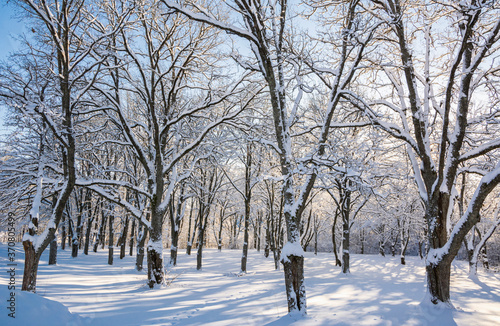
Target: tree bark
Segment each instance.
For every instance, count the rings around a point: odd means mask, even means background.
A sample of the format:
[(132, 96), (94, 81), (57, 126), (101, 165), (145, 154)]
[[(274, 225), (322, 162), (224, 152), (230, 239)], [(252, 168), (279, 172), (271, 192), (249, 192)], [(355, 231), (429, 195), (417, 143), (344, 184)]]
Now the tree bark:
[[(197, 251), (197, 270), (201, 270), (202, 268), (202, 257), (204, 244), (205, 236), (205, 228), (207, 223), (208, 217), (208, 213), (203, 217), (203, 221), (200, 226), (199, 229), (197, 241), (198, 246)], [(200, 205), (201, 208), (204, 205)], [(200, 218), (201, 220), (201, 215)]]
[(451, 304), (450, 299), (450, 281), (451, 261), (444, 260), (437, 264), (427, 264), (426, 269), (428, 291), (431, 297), (431, 301), (433, 304), (437, 304), (440, 302)]
[(147, 228), (141, 224), (139, 226), (138, 238), (136, 252), (136, 267), (137, 271), (141, 271), (143, 268), (143, 262), (145, 254), (145, 243), (147, 236), (148, 232), (148, 228)]
[(136, 220), (135, 217), (132, 221), (131, 231), (130, 235), (129, 244), (129, 256), (133, 256), (133, 251), (135, 235), (136, 224)]
[(125, 257), (126, 253), (126, 241), (128, 234), (129, 217), (127, 216), (123, 227), (122, 234), (120, 238), (120, 259), (122, 259)]
[[(191, 205), (189, 219), (187, 234), (186, 254), (189, 255), (191, 254), (192, 242), (194, 237), (194, 233), (193, 232), (193, 237), (191, 237), (191, 231), (192, 219), (194, 208), (195, 201), (193, 200), (192, 199)], [(195, 228), (196, 230), (196, 225)]]
[(23, 278), (22, 289), (24, 291), (36, 292), (36, 283), (39, 261), (41, 255), (37, 254), (34, 247), (32, 242), (28, 240), (23, 240), (23, 246), (25, 253), (25, 261)]
[(342, 266), (342, 262), (340, 260), (338, 255), (338, 251), (336, 239), (336, 225), (339, 213), (339, 210), (338, 207), (335, 213), (334, 220), (331, 231), (332, 233), (332, 239), (333, 251), (335, 258), (335, 266)]
[(84, 254), (87, 255), (88, 255), (89, 248), (90, 244), (90, 236), (94, 219), (93, 217), (92, 219), (88, 221), (87, 227), (85, 232), (84, 249)]
[(108, 229), (109, 236), (108, 241), (108, 263), (109, 265), (113, 265), (113, 254), (114, 246), (113, 248), (114, 242), (114, 232), (113, 228), (114, 218), (113, 214), (111, 214), (108, 219), (109, 220)]
[(51, 242), (50, 243), (49, 256), (49, 260), (48, 264), (51, 265), (55, 265), (57, 262), (57, 238), (54, 234), (54, 236)]
[(95, 242), (93, 247), (93, 251), (96, 252), (97, 252), (98, 246), (103, 243), (104, 243), (104, 231), (107, 219), (106, 215), (105, 215), (104, 211), (101, 210), (101, 219), (99, 228), (98, 232), (96, 236)]
[(150, 239), (150, 244), (148, 245), (147, 252), (148, 274), (148, 285), (150, 288), (154, 288), (155, 284), (162, 284), (164, 280), (163, 262), (162, 251), (162, 244), (161, 240), (152, 242)]
[(61, 237), (61, 249), (64, 250), (65, 250), (66, 242), (66, 235), (67, 237), (66, 231), (65, 220), (63, 216), (63, 218), (61, 228), (62, 228)]
[(162, 229), (164, 212), (160, 211), (153, 203), (152, 208), (152, 219), (151, 228), (149, 231), (150, 236), (147, 248), (148, 279), (148, 284), (150, 288), (153, 288), (155, 284), (163, 284), (164, 280), (163, 252)]
[(286, 288), (288, 307), (295, 307), (299, 311), (305, 311), (306, 309), (305, 295), (304, 272), (304, 257), (292, 255), (288, 256), (282, 260), (283, 264), (284, 271), (285, 277), (285, 284)]

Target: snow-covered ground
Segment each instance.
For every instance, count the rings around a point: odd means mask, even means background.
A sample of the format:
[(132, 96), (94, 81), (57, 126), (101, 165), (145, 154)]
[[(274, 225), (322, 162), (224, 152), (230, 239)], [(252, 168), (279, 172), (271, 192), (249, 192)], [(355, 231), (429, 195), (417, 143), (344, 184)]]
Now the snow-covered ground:
[[(0, 259), (2, 263), (0, 295), (2, 304), (0, 325), (180, 325), (391, 325), (500, 325), (500, 275), (481, 271), (478, 280), (470, 280), (467, 275), (467, 263), (455, 262), (452, 273), (452, 300), (456, 309), (437, 309), (420, 304), (425, 294), (425, 273), (422, 260), (408, 256), (406, 266), (400, 266), (398, 257), (385, 257), (369, 255), (352, 255), (351, 275), (341, 275), (339, 268), (334, 266), (332, 254), (320, 253), (317, 257), (306, 252), (306, 276), (308, 317), (290, 317), (287, 313), (282, 271), (275, 271), (272, 259), (263, 257), (262, 253), (250, 250), (247, 274), (239, 276), (241, 252), (237, 250), (204, 250), (203, 271), (196, 271), (196, 254), (189, 256), (180, 251), (177, 267), (168, 270), (169, 285), (159, 289), (150, 290), (145, 286), (146, 274), (134, 270), (135, 256), (120, 260), (116, 256), (114, 266), (107, 265), (107, 254), (105, 250), (85, 256), (81, 253), (77, 259), (71, 259), (69, 250), (58, 252), (58, 266), (47, 266), (48, 257), (44, 255), (40, 264), (37, 295), (16, 291), (16, 319), (9, 318), (7, 308), (8, 291), (7, 246), (0, 244)], [(16, 282), (19, 288), (22, 281), (23, 253), (17, 252)], [(168, 262), (168, 252), (165, 257)]]

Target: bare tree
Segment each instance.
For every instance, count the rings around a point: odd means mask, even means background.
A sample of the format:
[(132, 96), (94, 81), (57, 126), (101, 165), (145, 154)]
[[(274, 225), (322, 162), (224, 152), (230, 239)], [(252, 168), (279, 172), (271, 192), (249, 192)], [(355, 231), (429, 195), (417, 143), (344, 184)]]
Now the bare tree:
[[(381, 69), (369, 81), (374, 85), (390, 84), (385, 89), (379, 88), (378, 93), (383, 98), (372, 101), (364, 101), (355, 93), (348, 96), (370, 119), (376, 125), (394, 137), (405, 142), (420, 195), (425, 207), (425, 218), (428, 229), (428, 248), (426, 268), (429, 299), (434, 304), (443, 303), (450, 304), (450, 267), (466, 235), (480, 219), (480, 210), (486, 198), (500, 181), (500, 166), (489, 159), (500, 146), (498, 127), (492, 120), (499, 115), (497, 93), (492, 86), (492, 81), (498, 79), (498, 66), (492, 64), (492, 55), (497, 52), (500, 29), (499, 10), (492, 2), (475, 0), (458, 2), (451, 1), (439, 2), (425, 1), (408, 4), (398, 0), (371, 1), (372, 6), (365, 8), (386, 25), (382, 38), (388, 41), (383, 43), (384, 57), (375, 58)], [(454, 195), (458, 176), (465, 170), (472, 171), (482, 176), (466, 209), (454, 226), (449, 221), (453, 215), (456, 199)], [(445, 41), (443, 34), (437, 34), (442, 26), (447, 26), (453, 31)], [(478, 130), (488, 130), (488, 136), (479, 136)], [(480, 99), (485, 92), (490, 98), (488, 103)], [(438, 43), (434, 41), (436, 34), (444, 39)], [(422, 51), (415, 51), (419, 46)]]
[[(46, 166), (43, 159), (39, 160), (36, 194), (32, 205), (29, 230), (23, 241), (25, 252), (25, 267), (22, 290), (36, 291), (36, 278), (40, 256), (53, 238), (76, 182), (76, 166), (77, 122), (76, 113), (82, 113), (81, 103), (93, 82), (100, 63), (90, 58), (90, 54), (96, 46), (102, 42), (107, 35), (93, 36), (91, 30), (93, 25), (85, 23), (86, 14), (91, 5), (83, 1), (72, 1), (60, 0), (47, 2), (42, 0), (22, 0), (15, 3), (26, 13), (26, 18), (33, 22), (35, 35), (33, 39), (37, 43), (31, 47), (29, 59), (37, 69), (33, 70), (17, 71), (17, 80), (14, 84), (4, 79), (1, 83), (3, 97), (9, 100), (11, 105), (19, 110), (25, 116), (36, 117), (46, 125), (51, 136), (55, 138), (61, 154), (60, 166)], [(55, 171), (53, 182), (54, 192), (58, 195), (46, 228), (41, 234), (38, 229), (38, 218), (41, 201), (48, 186), (44, 176)]]
[[(304, 262), (303, 251), (300, 245), (300, 221), (307, 200), (315, 182), (317, 174), (315, 167), (317, 163), (312, 157), (322, 157), (325, 152), (333, 115), (341, 99), (341, 95), (352, 80), (367, 43), (371, 37), (370, 33), (358, 43), (351, 42), (351, 33), (343, 33), (343, 51), (339, 60), (336, 78), (329, 86), (331, 90), (328, 103), (318, 127), (317, 142), (311, 147), (311, 152), (300, 164), (310, 167), (299, 186), (294, 180), (294, 157), (290, 127), (297, 117), (296, 112), (300, 104), (303, 92), (299, 91), (295, 98), (294, 105), (289, 112), (287, 105), (287, 89), (288, 80), (297, 80), (302, 91), (304, 86), (298, 72), (291, 77), (287, 77), (287, 66), (291, 63), (285, 59), (287, 52), (286, 46), (293, 43), (287, 36), (289, 3), (285, 0), (273, 1), (233, 0), (229, 6), (242, 20), (243, 28), (223, 22), (200, 5), (194, 3), (193, 8), (184, 7), (172, 1), (161, 0), (171, 9), (182, 13), (192, 19), (209, 24), (249, 42), (252, 51), (257, 63), (253, 64), (239, 60), (242, 65), (261, 73), (268, 89), (273, 119), (275, 140), (271, 142), (278, 153), (283, 184), (284, 207), (283, 212), (287, 227), (287, 243), (283, 248), (281, 257), (284, 269), (288, 308), (289, 312), (296, 311), (306, 314), (306, 293), (304, 281)], [(355, 31), (354, 19), (357, 15), (358, 1), (351, 1), (347, 7), (344, 31)], [(353, 64), (349, 68), (347, 64), (351, 58), (349, 49), (355, 52)], [(300, 70), (300, 65), (291, 65)], [(300, 55), (296, 58), (300, 62)]]

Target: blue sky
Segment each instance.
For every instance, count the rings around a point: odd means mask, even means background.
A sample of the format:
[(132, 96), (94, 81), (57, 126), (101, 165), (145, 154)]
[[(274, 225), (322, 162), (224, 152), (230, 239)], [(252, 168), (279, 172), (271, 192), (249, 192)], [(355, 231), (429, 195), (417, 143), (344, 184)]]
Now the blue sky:
[[(7, 57), (11, 52), (15, 50), (17, 42), (11, 37), (22, 33), (25, 29), (22, 23), (20, 23), (17, 19), (13, 17), (13, 11), (11, 5), (6, 5), (6, 0), (0, 0), (0, 61), (7, 61)], [(4, 108), (0, 106), (0, 134), (5, 133), (4, 118), (6, 113)]]
[(12, 5), (7, 5), (5, 0), (0, 0), (0, 60), (5, 60), (8, 54), (15, 49), (16, 45), (16, 41), (10, 37), (23, 32), (24, 28), (23, 24), (18, 21), (18, 19), (14, 18), (13, 15)]

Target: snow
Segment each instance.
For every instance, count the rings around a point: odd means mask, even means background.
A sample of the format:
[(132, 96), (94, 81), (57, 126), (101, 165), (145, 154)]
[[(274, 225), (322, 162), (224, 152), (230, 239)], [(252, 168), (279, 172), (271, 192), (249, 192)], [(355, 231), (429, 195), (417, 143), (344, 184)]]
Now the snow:
[[(466, 325), (484, 326), (500, 324), (500, 275), (478, 270), (478, 280), (468, 279), (468, 265), (464, 262), (455, 262), (452, 267), (452, 281), (451, 298), (456, 310), (443, 306), (437, 307), (421, 303), (426, 295), (424, 262), (416, 257), (406, 257), (408, 265), (401, 265), (398, 257), (384, 257), (372, 255), (352, 255), (349, 278), (342, 274), (340, 268), (334, 266), (333, 253), (304, 253), (308, 313), (306, 317), (287, 314), (286, 295), (284, 289), (283, 271), (274, 271), (274, 261), (253, 250), (248, 251), (248, 274), (239, 274), (241, 250), (204, 249), (204, 271), (196, 271), (196, 255), (188, 256), (180, 252), (177, 266), (168, 270), (166, 276), (169, 286), (151, 290), (146, 286), (147, 271), (137, 272), (134, 268), (135, 257), (126, 256), (123, 260), (116, 259), (113, 266), (107, 265), (107, 250), (72, 259), (70, 250), (58, 252), (58, 265), (47, 266), (48, 252), (42, 256), (37, 287), (38, 295), (17, 291), (16, 324), (9, 321), (5, 307), (0, 315), (0, 325), (139, 325), (293, 325), (297, 326), (334, 325)], [(7, 273), (3, 272), (0, 276), (1, 299), (6, 301)], [(0, 245), (0, 261), (3, 267), (7, 262), (7, 245)], [(17, 271), (21, 272), (23, 255), (18, 251), (16, 257)], [(19, 273), (17, 281), (22, 282)]]
[[(22, 291), (15, 291), (15, 308), (14, 313), (9, 310), (2, 309), (2, 314), (0, 318), (1, 325), (43, 325), (60, 326), (71, 325), (75, 326), (80, 325), (88, 325), (91, 318), (85, 318), (70, 312), (66, 306), (59, 302), (45, 298), (44, 297), (33, 293)], [(2, 298), (11, 298), (9, 290), (2, 284), (0, 292)], [(6, 314), (13, 314), (14, 318)]]
[(304, 252), (299, 242), (287, 242), (283, 247), (281, 253), (281, 257), (284, 262), (288, 261), (287, 257), (291, 256), (295, 256), (300, 257), (304, 256)]

